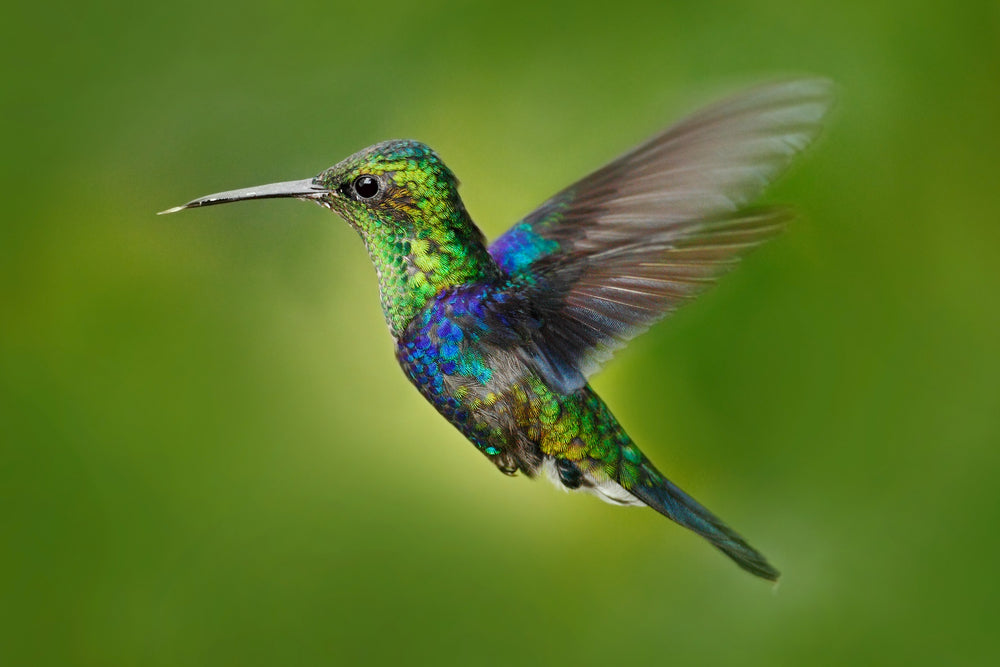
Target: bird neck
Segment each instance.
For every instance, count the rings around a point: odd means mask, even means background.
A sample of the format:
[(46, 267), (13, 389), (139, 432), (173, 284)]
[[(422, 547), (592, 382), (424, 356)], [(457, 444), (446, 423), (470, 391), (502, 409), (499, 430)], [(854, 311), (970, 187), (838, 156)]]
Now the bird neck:
[(415, 315), (439, 294), (462, 285), (497, 278), (501, 272), (487, 250), (482, 233), (471, 220), (463, 208), (454, 211), (445, 219), (437, 218), (430, 224), (420, 224), (407, 228), (386, 225), (378, 227), (364, 235), (365, 244), (378, 276), (381, 303), (386, 322), (394, 338), (399, 338)]

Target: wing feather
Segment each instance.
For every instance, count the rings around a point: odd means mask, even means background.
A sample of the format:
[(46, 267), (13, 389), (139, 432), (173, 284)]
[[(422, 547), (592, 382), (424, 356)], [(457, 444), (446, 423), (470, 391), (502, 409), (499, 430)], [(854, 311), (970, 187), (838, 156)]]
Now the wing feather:
[(816, 136), (832, 100), (832, 84), (822, 79), (800, 79), (762, 86), (702, 110), (555, 195), (492, 244), (489, 251), (508, 277), (520, 303), (530, 302), (538, 323), (534, 347), (548, 369), (559, 368), (557, 383), (566, 392), (580, 387), (615, 351), (659, 319), (704, 291), (717, 277), (734, 267), (743, 254), (778, 233), (791, 216), (780, 208), (747, 208)]

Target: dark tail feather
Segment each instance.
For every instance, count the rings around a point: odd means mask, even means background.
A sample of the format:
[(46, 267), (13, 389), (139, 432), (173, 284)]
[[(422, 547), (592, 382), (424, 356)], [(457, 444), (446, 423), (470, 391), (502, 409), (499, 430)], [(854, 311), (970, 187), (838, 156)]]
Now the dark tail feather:
[(692, 530), (706, 538), (717, 548), (733, 560), (743, 569), (755, 575), (771, 581), (777, 581), (781, 573), (769, 564), (764, 556), (749, 545), (744, 539), (691, 497), (671, 482), (661, 476), (659, 483), (636, 484), (628, 491), (652, 508), (683, 526)]

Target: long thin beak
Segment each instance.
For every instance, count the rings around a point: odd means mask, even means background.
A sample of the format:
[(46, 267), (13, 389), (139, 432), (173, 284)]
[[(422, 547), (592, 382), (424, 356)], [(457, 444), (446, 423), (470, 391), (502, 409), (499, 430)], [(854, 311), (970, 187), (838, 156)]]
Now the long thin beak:
[(186, 209), (252, 199), (281, 198), (287, 197), (308, 199), (317, 197), (329, 191), (312, 179), (275, 183), (213, 194), (193, 200), (183, 205), (175, 207), (159, 212), (158, 215), (174, 213)]

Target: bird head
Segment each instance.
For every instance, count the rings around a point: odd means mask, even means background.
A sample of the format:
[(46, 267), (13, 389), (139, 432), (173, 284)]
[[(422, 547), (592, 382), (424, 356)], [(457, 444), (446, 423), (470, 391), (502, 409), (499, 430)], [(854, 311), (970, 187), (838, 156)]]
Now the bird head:
[(171, 213), (186, 209), (252, 199), (289, 198), (312, 201), (339, 214), (368, 242), (380, 238), (432, 238), (439, 228), (452, 226), (463, 221), (466, 212), (457, 191), (458, 182), (453, 173), (427, 145), (406, 139), (378, 143), (358, 152), (310, 179), (276, 183), (208, 195), (163, 212)]
[(430, 148), (420, 142), (397, 140), (376, 144), (349, 157), (310, 179), (277, 183), (208, 195), (161, 213), (171, 213), (186, 209), (252, 199), (289, 198), (312, 201), (337, 213), (359, 233), (365, 244), (377, 274), (384, 313), (393, 335), (399, 335), (412, 316), (430, 299), (441, 292), (466, 282), (495, 276), (498, 270), (488, 254), (482, 233), (471, 221), (457, 192), (458, 181), (451, 171)]

